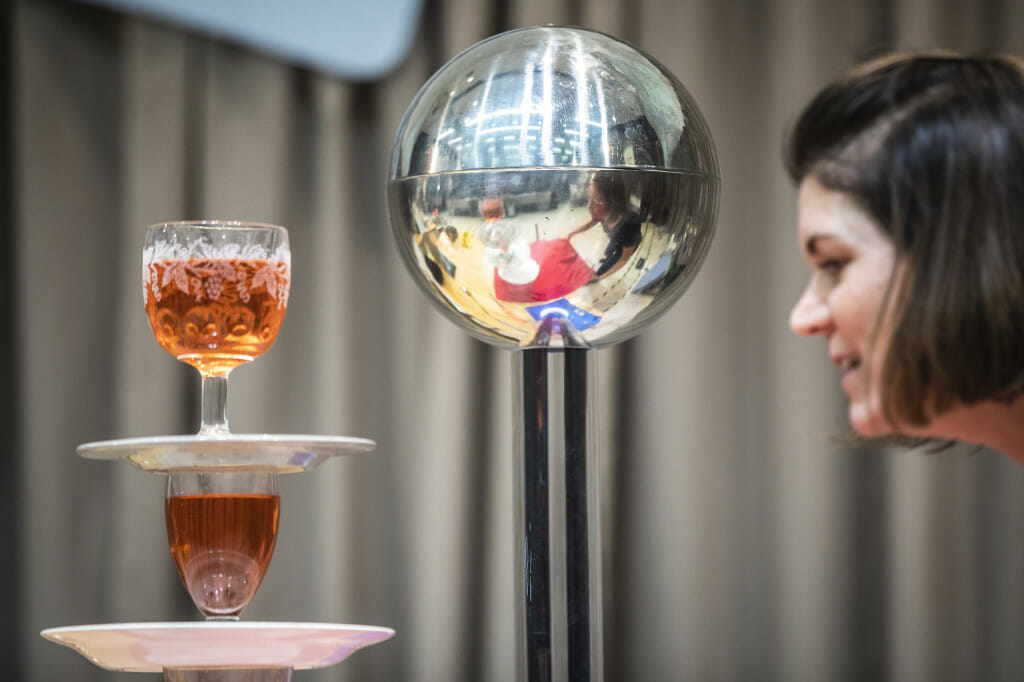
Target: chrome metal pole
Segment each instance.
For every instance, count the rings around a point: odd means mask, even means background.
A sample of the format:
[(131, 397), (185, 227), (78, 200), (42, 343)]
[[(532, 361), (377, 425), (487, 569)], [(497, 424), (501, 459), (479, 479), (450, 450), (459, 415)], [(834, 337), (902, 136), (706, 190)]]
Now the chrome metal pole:
[(593, 406), (595, 402), (594, 351), (568, 347), (564, 349), (528, 349), (514, 352), (514, 374), (518, 399), (515, 418), (514, 496), (517, 580), (516, 593), (516, 679), (520, 682), (598, 682), (603, 680), (600, 549), (598, 485), (598, 461)]

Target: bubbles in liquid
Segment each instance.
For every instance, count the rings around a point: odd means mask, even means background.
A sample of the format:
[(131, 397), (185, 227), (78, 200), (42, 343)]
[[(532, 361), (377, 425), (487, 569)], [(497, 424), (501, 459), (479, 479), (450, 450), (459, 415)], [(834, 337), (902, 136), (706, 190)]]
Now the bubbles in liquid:
[(192, 557), (183, 567), (184, 579), (188, 590), (200, 611), (207, 615), (218, 616), (234, 616), (241, 612), (251, 599), (260, 583), (261, 575), (259, 564), (249, 556), (241, 552), (229, 550), (201, 552)]

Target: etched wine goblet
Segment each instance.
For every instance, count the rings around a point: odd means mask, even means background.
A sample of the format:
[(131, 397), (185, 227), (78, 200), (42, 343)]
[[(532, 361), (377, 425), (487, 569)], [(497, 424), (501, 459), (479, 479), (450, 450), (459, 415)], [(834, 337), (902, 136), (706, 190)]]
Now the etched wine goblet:
[(158, 343), (178, 360), (194, 366), (202, 376), (201, 425), (198, 436), (214, 437), (230, 435), (226, 411), (228, 376), (231, 370), (262, 355), (274, 343), (286, 313), (290, 281), (290, 250), (286, 228), (274, 225), (231, 221), (194, 221), (156, 224), (148, 228), (143, 253), (143, 297), (150, 325)]

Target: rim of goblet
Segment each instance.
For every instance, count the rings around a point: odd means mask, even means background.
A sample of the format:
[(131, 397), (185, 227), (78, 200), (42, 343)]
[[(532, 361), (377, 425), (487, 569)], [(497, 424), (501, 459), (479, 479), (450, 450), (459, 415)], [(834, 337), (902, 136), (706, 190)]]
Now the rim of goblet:
[(184, 220), (160, 222), (150, 225), (147, 229), (182, 227), (207, 228), (212, 228), (232, 230), (261, 229), (288, 232), (286, 227), (271, 223), (255, 221), (214, 219), (197, 219), (195, 220)]

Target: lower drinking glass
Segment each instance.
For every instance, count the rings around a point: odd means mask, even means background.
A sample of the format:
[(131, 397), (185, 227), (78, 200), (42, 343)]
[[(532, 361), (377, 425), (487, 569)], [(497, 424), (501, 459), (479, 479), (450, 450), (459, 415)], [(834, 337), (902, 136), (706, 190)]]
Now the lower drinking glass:
[(208, 619), (237, 620), (256, 592), (265, 574), (274, 550), (278, 529), (280, 500), (277, 489), (277, 473), (272, 471), (189, 471), (171, 471), (168, 477), (165, 504), (165, 514), (169, 545), (180, 577), (199, 611)]

